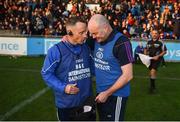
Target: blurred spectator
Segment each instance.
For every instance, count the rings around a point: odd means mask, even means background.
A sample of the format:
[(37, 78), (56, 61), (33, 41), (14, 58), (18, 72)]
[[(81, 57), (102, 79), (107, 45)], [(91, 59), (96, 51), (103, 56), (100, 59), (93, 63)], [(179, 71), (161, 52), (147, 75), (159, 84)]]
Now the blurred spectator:
[(0, 22), (4, 20), (5, 18), (5, 16), (6, 10), (2, 1), (0, 1)]
[(135, 47), (134, 56), (134, 60), (136, 64), (140, 59), (138, 53), (139, 53), (143, 54), (144, 52), (144, 48), (142, 42), (140, 42), (140, 39), (136, 48)]
[(173, 31), (176, 39), (180, 39), (180, 18), (176, 20), (174, 26)]
[[(88, 22), (90, 17), (94, 14), (98, 13), (102, 14), (107, 17), (113, 27), (119, 30), (129, 37), (134, 37), (139, 35), (143, 38), (148, 38), (149, 33), (154, 27), (160, 31), (160, 38), (167, 39), (180, 39), (179, 29), (180, 7), (180, 3), (175, 0), (169, 0), (165, 1), (159, 0), (119, 0), (121, 1), (115, 0), (72, 0), (68, 1), (62, 0), (0, 0), (0, 30), (18, 30), (21, 34), (30, 35), (56, 35), (60, 36), (61, 34), (65, 34), (63, 26), (67, 18), (73, 15), (78, 16), (84, 16)], [(97, 8), (91, 9), (86, 6), (86, 4), (95, 4), (93, 3), (101, 5)], [(73, 7), (69, 10), (67, 6), (69, 3)], [(53, 33), (47, 33), (48, 31), (53, 29)], [(56, 23), (60, 22), (61, 24), (60, 26)]]

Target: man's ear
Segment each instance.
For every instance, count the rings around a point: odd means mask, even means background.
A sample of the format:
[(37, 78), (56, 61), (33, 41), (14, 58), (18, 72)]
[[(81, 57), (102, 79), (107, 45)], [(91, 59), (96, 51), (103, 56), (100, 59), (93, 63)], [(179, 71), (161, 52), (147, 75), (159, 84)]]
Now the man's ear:
[(67, 35), (72, 36), (73, 36), (72, 27), (73, 26), (67, 26), (66, 29)]
[(73, 36), (73, 34), (71, 30), (67, 30), (67, 35), (72, 36)]

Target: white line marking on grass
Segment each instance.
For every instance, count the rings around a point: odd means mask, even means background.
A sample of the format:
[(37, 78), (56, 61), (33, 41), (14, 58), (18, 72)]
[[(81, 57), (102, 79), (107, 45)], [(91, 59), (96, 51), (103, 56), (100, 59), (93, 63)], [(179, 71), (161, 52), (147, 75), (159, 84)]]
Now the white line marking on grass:
[(9, 111), (2, 116), (0, 118), (1, 122), (3, 120), (9, 119), (8, 118), (15, 113), (28, 104), (29, 104), (33, 101), (38, 98), (50, 89), (47, 87), (43, 89), (32, 96), (30, 98), (23, 101), (19, 104), (17, 105)]

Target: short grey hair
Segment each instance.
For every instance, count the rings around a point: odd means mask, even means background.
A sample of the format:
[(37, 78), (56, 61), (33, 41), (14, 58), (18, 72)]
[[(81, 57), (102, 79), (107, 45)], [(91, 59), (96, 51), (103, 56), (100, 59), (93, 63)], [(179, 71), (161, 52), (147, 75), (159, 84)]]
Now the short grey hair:
[(104, 25), (110, 25), (109, 22), (106, 17), (100, 14), (94, 14), (96, 15), (92, 16), (91, 20), (95, 21), (98, 27), (99, 26), (106, 24)]

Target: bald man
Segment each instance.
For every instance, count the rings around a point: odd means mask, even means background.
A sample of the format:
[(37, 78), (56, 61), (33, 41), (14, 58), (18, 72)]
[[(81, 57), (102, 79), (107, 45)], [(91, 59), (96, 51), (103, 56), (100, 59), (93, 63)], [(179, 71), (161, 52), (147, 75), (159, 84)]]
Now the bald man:
[(119, 32), (115, 30), (113, 30), (108, 21), (103, 15), (97, 14), (93, 16), (92, 16), (88, 23), (88, 27), (89, 31), (92, 36), (96, 40), (95, 44), (94, 55), (95, 66), (96, 84), (97, 95), (96, 97), (97, 107), (99, 114), (100, 121), (120, 121), (124, 120), (124, 115), (127, 99), (130, 93), (130, 81), (133, 77), (133, 68), (132, 64), (133, 60), (132, 51), (132, 47), (130, 42), (128, 38), (123, 35)]

